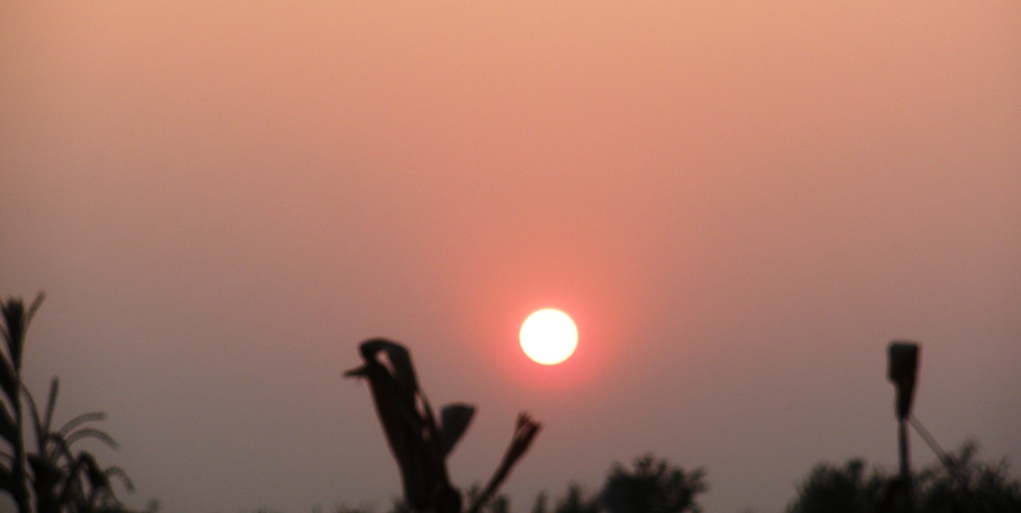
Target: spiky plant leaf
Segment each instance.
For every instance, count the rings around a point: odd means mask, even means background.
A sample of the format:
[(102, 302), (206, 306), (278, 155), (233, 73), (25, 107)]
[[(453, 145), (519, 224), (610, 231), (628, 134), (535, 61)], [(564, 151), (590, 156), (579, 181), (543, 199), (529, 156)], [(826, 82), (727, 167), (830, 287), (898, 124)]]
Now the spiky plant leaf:
[(84, 423), (104, 420), (107, 415), (103, 412), (90, 412), (81, 414), (75, 417), (63, 425), (58, 431), (59, 435), (66, 437), (72, 431)]
[(134, 487), (133, 483), (125, 471), (121, 467), (117, 466), (109, 466), (105, 471), (108, 477), (116, 477), (121, 480), (126, 490), (130, 491), (134, 491)]
[(30, 454), (26, 457), (33, 471), (33, 475), (38, 488), (43, 487), (52, 487), (64, 477), (63, 469), (54, 461), (37, 454)]
[(10, 297), (7, 301), (0, 302), (0, 312), (3, 318), (3, 332), (5, 341), (9, 349), (9, 344), (21, 333), (20, 330), (24, 316), (24, 302), (19, 298)]
[(26, 386), (23, 391), (29, 405), (30, 416), (31, 416), (40, 453), (45, 453), (45, 443), (48, 431), (48, 429), (45, 429), (42, 423), (34, 397)]
[(12, 445), (16, 443), (17, 435), (17, 425), (15, 420), (9, 412), (5, 404), (0, 401), (0, 437), (6, 440)]
[(4, 328), (3, 332), (8, 353), (9, 354), (12, 366), (15, 372), (20, 368), (21, 357), (24, 339), (25, 323), (25, 311), (23, 302), (17, 298), (11, 298), (7, 302), (2, 304), (2, 313), (4, 321)]
[(51, 454), (51, 459), (57, 459), (61, 457), (72, 467), (76, 464), (74, 455), (69, 444), (67, 443), (65, 438), (58, 433), (50, 433), (46, 435), (46, 443), (52, 443), (55, 447), (55, 453)]
[(40, 513), (54, 513), (60, 510), (59, 489), (66, 476), (65, 470), (56, 461), (38, 454), (28, 454), (28, 461), (33, 474), (32, 486), (36, 500), (36, 511)]
[(83, 450), (79, 455), (79, 460), (81, 463), (90, 486), (94, 489), (106, 489), (110, 487), (110, 483), (109, 478), (92, 454)]
[(73, 445), (78, 440), (86, 438), (93, 438), (99, 440), (111, 448), (115, 449), (119, 447), (116, 441), (106, 433), (96, 428), (81, 428), (69, 434), (65, 439), (66, 444), (69, 446)]
[(45, 297), (44, 293), (39, 293), (26, 312), (24, 304), (20, 298), (11, 298), (0, 307), (4, 321), (3, 333), (10, 358), (10, 363), (16, 373), (20, 369), (25, 336), (29, 322), (40, 306)]
[(52, 377), (50, 391), (48, 396), (46, 409), (42, 424), (43, 430), (47, 433), (50, 429), (59, 389), (59, 381), (57, 377)]
[(10, 402), (13, 404), (17, 397), (17, 393), (19, 386), (19, 381), (13, 365), (7, 359), (5, 355), (0, 354), (0, 386)]
[(12, 474), (10, 470), (4, 465), (0, 464), (0, 490), (8, 491), (13, 493), (14, 487), (14, 483)]
[(25, 320), (26, 328), (28, 323), (30, 323), (32, 319), (41, 305), (45, 298), (45, 292), (39, 292), (33, 302), (29, 307), (27, 312), (25, 316)]

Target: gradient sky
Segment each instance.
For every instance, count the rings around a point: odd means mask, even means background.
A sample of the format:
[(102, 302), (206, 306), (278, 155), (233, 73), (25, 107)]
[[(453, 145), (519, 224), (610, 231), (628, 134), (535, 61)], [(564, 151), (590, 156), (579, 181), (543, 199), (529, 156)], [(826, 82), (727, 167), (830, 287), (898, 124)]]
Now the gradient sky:
[[(261, 2), (110, 2), (54, 6), (6, 2), (0, 23), (0, 296), (49, 294), (29, 333), (25, 370), (30, 388), (42, 395), (52, 375), (62, 378), (57, 420), (95, 409), (110, 413), (103, 427), (123, 445), (100, 460), (127, 468), (138, 489), (126, 502), (139, 507), (157, 497), (166, 512), (243, 512), (261, 507), (299, 513), (343, 503), (387, 509), (400, 484), (364, 383), (341, 379), (341, 371), (357, 365), (356, 343), (379, 334), (407, 343), (433, 405), (460, 400), (478, 404), (478, 416), (450, 462), (456, 485), (484, 480), (499, 461), (519, 409), (531, 412), (545, 428), (506, 486), (516, 513), (527, 512), (538, 491), (561, 495), (571, 480), (597, 489), (610, 465), (650, 451), (688, 469), (707, 466), (710, 490), (700, 501), (710, 513), (779, 512), (813, 464), (860, 456), (891, 469), (897, 464), (892, 386), (885, 380), (886, 344), (896, 337), (923, 343), (915, 414), (947, 449), (975, 436), (986, 458), (1009, 457), (1021, 474), (1021, 10), (1019, 2)], [(515, 335), (527, 312), (551, 305), (574, 315), (582, 338), (576, 356), (558, 368), (539, 368), (521, 355)], [(932, 452), (914, 437), (915, 464), (935, 461)]]

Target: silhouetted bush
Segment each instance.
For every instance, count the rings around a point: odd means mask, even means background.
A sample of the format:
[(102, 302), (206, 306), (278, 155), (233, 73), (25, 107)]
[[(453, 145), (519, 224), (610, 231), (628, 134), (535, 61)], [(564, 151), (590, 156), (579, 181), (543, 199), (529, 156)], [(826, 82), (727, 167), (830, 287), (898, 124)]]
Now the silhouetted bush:
[[(1004, 460), (993, 463), (977, 461), (977, 443), (967, 440), (958, 450), (947, 455), (945, 462), (935, 462), (912, 476), (912, 501), (915, 513), (1021, 513), (1021, 483), (1009, 476), (1009, 464)], [(839, 467), (828, 464), (817, 464), (798, 488), (798, 495), (788, 506), (787, 513), (863, 513), (899, 511), (903, 486), (898, 476), (876, 468), (866, 472), (865, 460), (853, 459)]]
[[(556, 500), (553, 513), (681, 513), (687, 511), (697, 513), (702, 510), (696, 501), (698, 495), (708, 490), (703, 467), (690, 472), (663, 459), (658, 459), (650, 453), (636, 458), (631, 469), (617, 463), (611, 466), (602, 489), (589, 495), (578, 483), (570, 483), (564, 496)], [(531, 513), (546, 513), (546, 496), (544, 492), (537, 497)]]
[(601, 496), (597, 494), (593, 495), (586, 494), (583, 488), (578, 483), (573, 483), (568, 486), (566, 494), (556, 501), (554, 513), (601, 513), (602, 509), (602, 503)]
[(994, 462), (979, 461), (976, 457), (978, 452), (978, 444), (970, 439), (962, 444), (956, 452), (947, 455), (947, 465), (934, 464), (922, 470), (915, 479), (918, 495), (915, 501), (917, 513), (941, 513), (972, 512), (976, 513), (1021, 512), (1021, 482), (1011, 477), (1009, 463), (1004, 459)]
[(859, 513), (872, 512), (889, 492), (892, 479), (874, 468), (869, 475), (865, 476), (865, 462), (861, 459), (851, 459), (842, 466), (838, 467), (825, 463), (821, 463), (814, 466), (807, 478), (798, 488), (798, 496), (788, 507), (788, 513)]
[(664, 459), (657, 459), (651, 454), (647, 454), (634, 460), (633, 469), (628, 469), (619, 464), (615, 465), (610, 472), (603, 490), (604, 502), (611, 513), (680, 513), (686, 511), (697, 513), (701, 511), (695, 500), (696, 496), (708, 490), (708, 485), (704, 482), (705, 470), (701, 467), (690, 473), (679, 467), (674, 466)]

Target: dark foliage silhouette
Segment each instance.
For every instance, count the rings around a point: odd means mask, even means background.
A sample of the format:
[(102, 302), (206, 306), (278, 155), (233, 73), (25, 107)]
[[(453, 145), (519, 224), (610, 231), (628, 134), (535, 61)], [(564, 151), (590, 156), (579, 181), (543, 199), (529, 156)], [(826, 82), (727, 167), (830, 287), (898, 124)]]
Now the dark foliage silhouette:
[[(511, 513), (510, 504), (510, 499), (505, 495), (496, 493), (479, 509), (479, 513)], [(465, 495), (469, 504), (475, 503), (483, 491), (482, 486), (475, 482), (467, 491)]]
[[(76, 416), (58, 428), (52, 428), (60, 382), (54, 377), (43, 411), (39, 409), (37, 403), (22, 381), (21, 366), (27, 329), (32, 318), (45, 297), (41, 293), (27, 309), (20, 299), (9, 299), (2, 303), (4, 348), (0, 353), (0, 387), (4, 395), (0, 402), (0, 435), (11, 452), (0, 452), (0, 489), (9, 492), (13, 497), (18, 513), (88, 513), (124, 511), (113, 492), (111, 477), (119, 477), (130, 491), (131, 483), (121, 468), (100, 466), (93, 454), (83, 450), (74, 451), (75, 442), (84, 439), (95, 439), (115, 449), (116, 444), (109, 435), (90, 424), (105, 418), (102, 412), (91, 412)], [(26, 446), (26, 426), (25, 403), (29, 408), (32, 435), (36, 443), (36, 450), (30, 453)]]
[(945, 456), (945, 464), (934, 464), (924, 469), (916, 476), (915, 481), (920, 493), (915, 501), (917, 513), (947, 513), (966, 512), (983, 513), (1006, 512), (1021, 512), (1021, 482), (1010, 477), (1010, 466), (1004, 458), (994, 463), (977, 460), (978, 446), (975, 441), (967, 441), (955, 452)]
[(548, 513), (548, 495), (545, 491), (541, 491), (537, 496), (533, 503), (531, 513)]
[(702, 511), (695, 501), (697, 495), (706, 491), (708, 487), (704, 481), (705, 471), (702, 467), (690, 473), (679, 467), (674, 466), (664, 459), (657, 459), (651, 454), (647, 454), (634, 460), (633, 469), (628, 469), (619, 464), (614, 465), (607, 478), (603, 491), (604, 502), (610, 513), (678, 513), (689, 511), (696, 513)]
[[(587, 493), (578, 483), (569, 484), (565, 494), (556, 500), (552, 513), (681, 513), (687, 511), (695, 513), (702, 511), (695, 498), (709, 489), (704, 479), (706, 471), (702, 468), (688, 472), (664, 459), (658, 459), (651, 454), (646, 454), (635, 459), (630, 469), (616, 462), (609, 470), (602, 489), (592, 494)], [(547, 497), (543, 492), (536, 500), (531, 513), (547, 513)]]
[(603, 510), (600, 495), (588, 495), (580, 485), (575, 482), (569, 485), (565, 495), (557, 500), (553, 513), (599, 513)]
[[(1010, 477), (1009, 466), (1005, 460), (993, 463), (976, 460), (977, 446), (972, 440), (961, 445), (958, 450), (946, 456), (944, 462), (936, 462), (913, 475), (912, 504), (914, 513), (1021, 513), (1021, 483)], [(787, 513), (846, 513), (899, 512), (902, 506), (899, 500), (902, 485), (899, 474), (891, 474), (880, 469), (866, 470), (865, 460), (853, 459), (840, 466), (822, 463), (815, 466), (798, 489), (798, 495), (788, 506)]]
[[(424, 393), (419, 386), (409, 351), (400, 344), (382, 339), (371, 339), (361, 343), (359, 350), (365, 365), (344, 373), (349, 377), (364, 378), (368, 381), (375, 407), (388, 443), (400, 470), (405, 502), (414, 511), (439, 513), (462, 513), (461, 493), (450, 483), (445, 461), (469, 425), (475, 410), (471, 405), (456, 403), (443, 408), (438, 422)], [(492, 498), (515, 464), (525, 454), (541, 426), (523, 412), (518, 418), (512, 439), (500, 464), (487, 484), (472, 500), (466, 512), (478, 513)]]
[(865, 463), (862, 459), (852, 459), (839, 467), (824, 463), (817, 464), (798, 488), (798, 496), (788, 508), (788, 513), (812, 513), (816, 512), (841, 513), (862, 513), (874, 511), (882, 501), (891, 478), (874, 469), (867, 477)]

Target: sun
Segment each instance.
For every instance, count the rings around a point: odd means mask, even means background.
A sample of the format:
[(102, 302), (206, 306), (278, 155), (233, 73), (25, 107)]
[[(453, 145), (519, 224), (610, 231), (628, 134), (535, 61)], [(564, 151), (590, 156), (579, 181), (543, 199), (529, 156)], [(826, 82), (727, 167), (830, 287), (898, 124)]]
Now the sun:
[(535, 312), (528, 316), (522, 325), (520, 333), (520, 344), (525, 354), (535, 362), (545, 365), (553, 365), (561, 363), (570, 357), (576, 349), (578, 340), (578, 334), (577, 327), (569, 315), (557, 309), (547, 308)]

